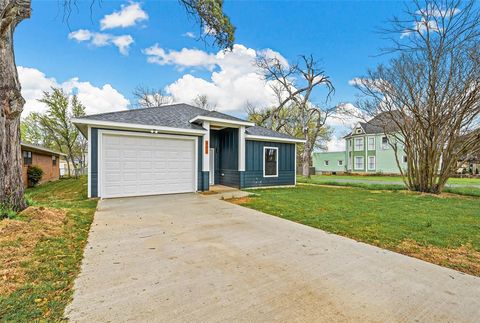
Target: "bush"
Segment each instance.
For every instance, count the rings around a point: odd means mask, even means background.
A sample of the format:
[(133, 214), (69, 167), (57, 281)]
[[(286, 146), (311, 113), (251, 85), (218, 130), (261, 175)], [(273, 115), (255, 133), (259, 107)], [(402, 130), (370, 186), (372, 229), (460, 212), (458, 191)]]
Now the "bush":
[(43, 175), (43, 170), (40, 168), (36, 166), (29, 166), (27, 172), (28, 182), (28, 186), (31, 187), (32, 187), (38, 184), (40, 181)]
[(17, 217), (17, 213), (10, 208), (2, 204), (0, 204), (0, 220), (3, 219), (14, 219)]

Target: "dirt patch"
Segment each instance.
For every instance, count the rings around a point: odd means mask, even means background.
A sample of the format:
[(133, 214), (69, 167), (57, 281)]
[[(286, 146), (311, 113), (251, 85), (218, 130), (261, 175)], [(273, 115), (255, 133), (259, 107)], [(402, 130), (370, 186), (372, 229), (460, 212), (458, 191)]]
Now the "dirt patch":
[(30, 207), (24, 211), (19, 216), (24, 220), (13, 220), (5, 219), (0, 222), (0, 295), (8, 295), (24, 282), (27, 269), (26, 264), (33, 258), (33, 251), (37, 243), (42, 239), (57, 235), (61, 232), (65, 218), (65, 214), (62, 210), (39, 207)]
[(234, 204), (241, 205), (248, 203), (251, 199), (251, 198), (247, 196), (248, 197), (235, 198), (227, 199), (225, 200)]
[(205, 192), (200, 192), (200, 194), (205, 195), (214, 195), (219, 193), (215, 191), (203, 191)]
[(397, 246), (396, 251), (406, 255), (421, 259), (442, 266), (447, 267), (476, 276), (480, 276), (480, 252), (476, 250), (469, 244), (461, 246), (457, 248), (441, 248), (433, 246), (423, 246), (412, 240), (405, 240)]

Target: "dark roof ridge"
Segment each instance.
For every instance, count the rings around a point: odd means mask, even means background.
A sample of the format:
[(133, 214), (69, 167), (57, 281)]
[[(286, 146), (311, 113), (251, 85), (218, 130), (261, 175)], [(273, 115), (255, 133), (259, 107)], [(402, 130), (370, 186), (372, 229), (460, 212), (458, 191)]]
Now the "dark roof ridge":
[(152, 107), (136, 108), (123, 110), (117, 111), (113, 111), (87, 115), (77, 118), (80, 119), (86, 117), (91, 117), (107, 115), (114, 114), (129, 112), (134, 111), (138, 111), (151, 109), (155, 109), (168, 107), (180, 105), (186, 105), (195, 108), (203, 110), (203, 109), (187, 104), (183, 103), (172, 103), (174, 104), (163, 105)]

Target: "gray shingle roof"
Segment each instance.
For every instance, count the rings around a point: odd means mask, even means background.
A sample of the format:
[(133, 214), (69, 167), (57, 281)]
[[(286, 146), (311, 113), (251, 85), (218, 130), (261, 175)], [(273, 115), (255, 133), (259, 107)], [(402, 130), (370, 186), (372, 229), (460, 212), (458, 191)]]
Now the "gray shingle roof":
[(200, 125), (189, 123), (190, 120), (199, 115), (238, 121), (246, 121), (241, 119), (215, 111), (210, 111), (189, 105), (185, 104), (174, 104), (172, 105), (168, 105), (149, 108), (135, 109), (99, 114), (86, 116), (78, 119), (128, 123), (156, 126), (161, 126), (188, 129), (195, 129), (199, 130), (203, 129)]
[[(397, 117), (393, 112), (383, 112), (373, 118), (367, 122), (358, 122), (364, 130), (366, 134), (370, 134), (389, 133), (398, 131), (398, 127), (396, 125), (392, 120), (392, 118)], [(351, 133), (346, 136), (347, 137), (353, 134)]]
[(259, 126), (252, 126), (254, 127), (250, 127), (246, 128), (246, 134), (248, 134), (258, 136), (271, 137), (289, 139), (300, 139), (286, 134), (281, 133)]
[[(186, 104), (174, 104), (150, 108), (135, 109), (106, 113), (86, 116), (78, 119), (101, 121), (116, 122), (156, 126), (174, 127), (174, 128), (203, 130), (201, 125), (188, 122), (192, 119), (198, 116), (205, 116), (235, 121), (245, 121), (245, 120), (216, 111), (210, 111), (206, 110)], [(258, 126), (246, 128), (246, 133), (251, 135), (291, 139), (299, 139), (288, 135), (276, 132), (272, 130)]]

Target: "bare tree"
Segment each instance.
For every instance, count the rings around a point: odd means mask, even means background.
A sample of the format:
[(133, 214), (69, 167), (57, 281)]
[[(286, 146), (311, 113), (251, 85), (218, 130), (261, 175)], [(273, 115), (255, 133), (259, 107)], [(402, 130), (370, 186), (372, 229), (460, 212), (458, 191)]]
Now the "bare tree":
[(137, 102), (136, 103), (136, 107), (141, 108), (147, 108), (158, 107), (163, 105), (172, 104), (174, 101), (172, 97), (166, 94), (163, 90), (159, 89), (155, 89), (144, 86), (137, 86), (132, 93)]
[[(450, 176), (455, 172), (457, 162), (463, 157), (480, 151), (480, 133), (479, 129), (480, 113), (480, 14), (473, 1), (466, 2), (459, 0), (430, 0), (423, 2), (415, 1), (411, 7), (407, 7), (405, 14), (409, 19), (394, 18), (389, 34), (393, 32), (392, 47), (385, 50), (397, 55), (386, 64), (369, 71), (366, 76), (358, 80), (358, 88), (365, 96), (358, 106), (372, 117), (377, 117), (378, 123), (391, 138), (390, 143), (395, 152), (397, 163), (406, 185), (411, 190), (434, 193), (441, 192)], [(403, 149), (407, 156), (407, 169), (400, 167), (399, 154)]]
[(325, 87), (327, 91), (327, 100), (334, 91), (334, 88), (328, 76), (326, 76), (324, 71), (318, 67), (316, 60), (311, 56), (300, 56), (300, 62), (286, 67), (279, 59), (275, 58), (260, 57), (257, 61), (257, 65), (263, 70), (266, 79), (272, 81), (275, 85), (274, 91), (280, 103), (268, 113), (278, 132), (289, 124), (288, 120), (296, 120), (301, 130), (301, 135), (307, 140), (303, 147), (302, 158), (303, 176), (310, 177), (309, 170), (311, 163), (311, 157), (314, 147), (317, 145), (319, 137), (324, 132), (327, 119), (335, 110), (335, 108), (327, 108), (318, 104), (314, 104), (311, 100), (314, 90)]
[(207, 96), (207, 95), (204, 94), (200, 95), (200, 94), (196, 96), (192, 102), (193, 105), (200, 108), (205, 109), (203, 110), (213, 111), (216, 109), (216, 105), (211, 103), (210, 102)]
[(13, 43), (13, 36), (15, 29), (20, 22), (30, 17), (31, 10), (30, 7), (31, 3), (27, 0), (0, 0), (0, 208), (7, 209), (12, 209), (16, 211), (23, 209), (26, 205), (23, 197), (24, 191), (22, 180), (20, 137), (20, 116), (25, 102), (21, 95), (21, 90), (14, 58)]
[[(24, 190), (22, 181), (20, 135), (20, 118), (25, 101), (21, 95), (21, 89), (16, 68), (13, 47), (13, 35), (17, 25), (24, 20), (29, 18), (31, 13), (31, 0), (0, 0), (0, 208), (18, 211), (26, 207), (24, 199)], [(210, 34), (217, 46), (230, 49), (233, 45), (235, 28), (223, 11), (223, 0), (178, 0), (186, 8), (187, 12), (197, 20), (202, 27), (206, 26), (214, 32)], [(68, 19), (72, 9), (76, 7), (77, 0), (63, 0), (64, 15)]]

